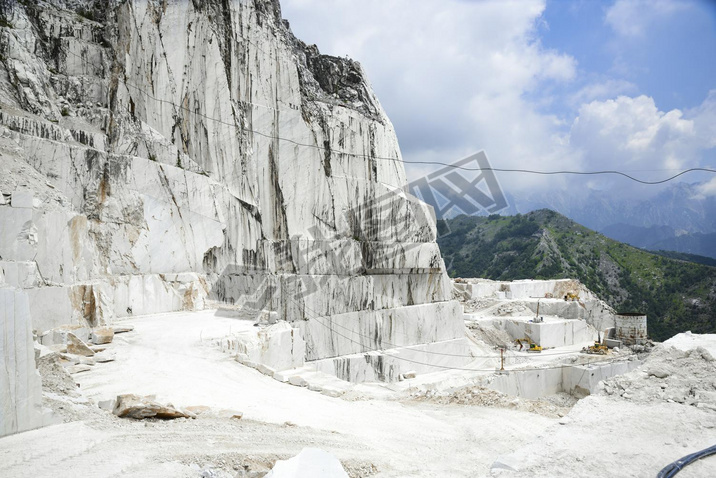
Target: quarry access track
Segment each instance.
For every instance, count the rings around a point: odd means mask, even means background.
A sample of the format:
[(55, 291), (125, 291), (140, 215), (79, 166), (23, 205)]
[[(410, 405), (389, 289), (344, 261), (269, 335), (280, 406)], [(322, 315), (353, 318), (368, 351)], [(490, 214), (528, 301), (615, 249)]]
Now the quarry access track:
[[(0, 439), (0, 476), (51, 476), (92, 473), (103, 462), (101, 476), (200, 476), (189, 464), (219, 460), (226, 454), (272, 457), (294, 455), (306, 446), (316, 446), (332, 453), (344, 462), (375, 465), (379, 476), (484, 476), (497, 456), (529, 443), (537, 432), (555, 421), (532, 413), (480, 407), (441, 407), (390, 400), (368, 399), (370, 392), (349, 400), (329, 397), (303, 388), (281, 383), (237, 362), (211, 345), (212, 338), (224, 336), (236, 320), (214, 316), (213, 311), (156, 315), (133, 319), (134, 332), (118, 336), (112, 345), (116, 360), (75, 376), (84, 397), (97, 402), (124, 393), (156, 395), (158, 400), (181, 407), (194, 406), (239, 410), (250, 426), (193, 420), (142, 423), (122, 420), (94, 406), (67, 404), (77, 421)], [(48, 463), (40, 472), (36, 472), (37, 463)]]
[[(320, 447), (340, 459), (351, 476), (403, 477), (408, 476), (521, 476), (526, 472), (533, 476), (621, 476), (652, 477), (669, 462), (716, 439), (716, 414), (713, 410), (669, 402), (643, 404), (634, 398), (598, 393), (579, 401), (567, 416), (553, 418), (504, 406), (482, 407), (478, 402), (460, 403), (382, 398), (370, 384), (357, 385), (350, 397), (335, 398), (280, 382), (240, 364), (211, 344), (213, 339), (223, 336), (236, 326), (236, 320), (217, 316), (211, 311), (146, 316), (129, 321), (136, 330), (117, 336), (111, 346), (117, 360), (73, 376), (79, 383), (80, 394), (76, 397), (47, 394), (44, 401), (68, 422), (0, 439), (0, 476), (33, 477), (76, 475), (151, 477), (247, 476), (242, 471), (266, 472), (277, 459), (294, 456), (305, 447)], [(180, 407), (195, 406), (243, 411), (242, 420), (202, 417), (169, 421), (119, 419), (94, 403), (124, 393), (151, 395)], [(683, 477), (710, 476), (716, 471), (716, 463), (704, 460), (683, 471)], [(651, 383), (640, 368), (630, 374), (632, 383)]]

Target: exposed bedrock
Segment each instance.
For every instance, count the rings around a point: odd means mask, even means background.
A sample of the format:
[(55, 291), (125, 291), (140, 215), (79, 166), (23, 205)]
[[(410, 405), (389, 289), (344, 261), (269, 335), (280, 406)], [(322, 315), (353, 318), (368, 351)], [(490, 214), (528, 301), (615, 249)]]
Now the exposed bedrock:
[[(275, 0), (141, 1), (50, 0), (0, 3), (0, 177), (0, 263), (8, 284), (27, 291), (33, 328), (39, 334), (62, 325), (101, 326), (118, 317), (205, 307), (206, 300), (218, 300), (260, 312), (273, 311), (303, 333), (309, 357), (325, 357), (354, 348), (322, 346), (336, 341), (332, 330), (304, 326), (310, 317), (348, 317), (361, 327), (387, 314), (410, 314), (401, 308), (444, 303), (422, 318), (406, 319), (401, 328), (424, 327), (426, 321), (457, 331), (462, 320), (449, 303), (450, 287), (435, 239), (436, 231), (433, 210), (404, 191), (405, 173), (395, 132), (357, 62), (323, 55), (294, 37)], [(416, 330), (408, 334), (416, 345), (428, 339)]]

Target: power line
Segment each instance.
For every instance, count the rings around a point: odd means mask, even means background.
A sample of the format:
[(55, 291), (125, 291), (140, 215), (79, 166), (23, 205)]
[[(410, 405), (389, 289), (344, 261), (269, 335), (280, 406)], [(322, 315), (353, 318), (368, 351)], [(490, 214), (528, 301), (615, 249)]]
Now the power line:
[[(437, 161), (415, 161), (389, 157), (376, 156), (333, 149), (315, 144), (303, 143), (287, 138), (261, 132), (236, 123), (230, 123), (214, 117), (195, 111), (171, 101), (158, 98), (138, 86), (121, 79), (117, 78), (119, 82), (123, 83), (126, 87), (134, 89), (149, 98), (160, 103), (167, 104), (179, 109), (216, 123), (240, 129), (245, 132), (249, 132), (268, 139), (287, 142), (296, 146), (314, 149), (322, 152), (371, 160), (391, 161), (405, 164), (428, 165), (440, 166), (458, 170), (473, 172), (488, 171), (508, 173), (518, 173), (549, 176), (554, 175), (580, 175), (584, 176), (607, 175), (618, 175), (638, 183), (646, 185), (658, 185), (672, 181), (686, 174), (694, 172), (716, 173), (716, 169), (698, 167), (681, 170), (676, 174), (662, 180), (650, 181), (639, 179), (623, 171), (615, 170), (581, 171), (567, 170), (545, 171), (515, 168), (504, 168), (482, 167), (473, 168)], [(240, 103), (271, 109), (278, 112), (288, 112), (288, 111), (254, 103), (243, 100), (236, 100)], [(67, 52), (85, 61), (83, 57), (67, 51)], [(256, 44), (247, 40), (247, 43)]]
[(468, 171), (488, 171), (514, 173), (525, 173), (539, 175), (617, 175), (622, 176), (636, 182), (647, 185), (656, 185), (665, 183), (691, 172), (701, 172), (716, 173), (716, 169), (704, 168), (691, 168), (681, 171), (677, 174), (662, 180), (652, 181), (641, 180), (630, 175), (625, 172), (614, 170), (590, 171), (573, 171), (569, 170), (547, 171), (542, 171), (522, 169), (492, 168), (493, 167), (467, 168), (439, 162), (425, 162), (401, 161), (407, 163), (416, 164), (440, 165)]
[[(411, 164), (434, 165), (475, 172), (480, 171), (488, 171), (512, 173), (522, 173), (540, 175), (619, 175), (639, 183), (647, 185), (656, 185), (665, 183), (691, 172), (701, 172), (716, 173), (716, 169), (702, 168), (690, 168), (665, 179), (656, 181), (647, 181), (636, 178), (624, 172), (615, 170), (589, 171), (573, 171), (569, 170), (549, 171), (485, 167), (470, 168), (437, 161), (414, 161), (397, 158), (393, 158), (369, 155), (338, 150), (317, 145), (298, 142), (294, 140), (264, 133), (236, 124), (227, 122), (189, 109), (181, 105), (177, 105), (170, 101), (157, 98), (133, 84), (120, 80), (125, 85), (135, 89), (156, 101), (168, 104), (209, 120), (217, 122), (228, 126), (237, 127), (244, 131), (250, 132), (268, 139), (287, 142), (300, 147), (306, 147), (333, 154), (351, 156), (364, 159), (390, 161)], [(245, 103), (254, 104), (249, 102)]]

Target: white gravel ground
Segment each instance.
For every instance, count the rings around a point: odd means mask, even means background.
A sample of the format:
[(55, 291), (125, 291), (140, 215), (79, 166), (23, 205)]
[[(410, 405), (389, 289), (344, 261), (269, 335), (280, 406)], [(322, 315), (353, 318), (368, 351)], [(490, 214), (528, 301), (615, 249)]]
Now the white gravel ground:
[[(280, 383), (240, 364), (210, 345), (211, 339), (251, 324), (216, 316), (210, 311), (141, 317), (128, 322), (136, 326), (134, 332), (117, 335), (111, 347), (118, 360), (94, 366), (91, 371), (75, 375), (82, 395), (73, 398), (54, 394), (47, 401), (68, 419), (80, 420), (0, 439), (0, 477), (110, 476), (215, 477), (251, 476), (244, 471), (266, 472), (275, 460), (288, 458), (308, 446), (324, 449), (339, 458), (352, 476), (406, 477), (411, 476), (460, 477), (501, 476), (616, 476), (653, 477), (660, 468), (676, 458), (716, 442), (716, 411), (675, 403), (635, 403), (616, 395), (600, 395), (581, 400), (566, 418), (551, 418), (514, 409), (400, 400), (408, 395), (380, 399), (366, 386), (349, 401)], [(91, 404), (124, 393), (156, 395), (157, 399), (181, 407), (201, 405), (244, 412), (243, 420), (207, 418), (139, 422), (117, 418)], [(681, 473), (686, 476), (716, 476), (716, 461), (707, 460)], [(490, 469), (497, 458), (519, 471)]]

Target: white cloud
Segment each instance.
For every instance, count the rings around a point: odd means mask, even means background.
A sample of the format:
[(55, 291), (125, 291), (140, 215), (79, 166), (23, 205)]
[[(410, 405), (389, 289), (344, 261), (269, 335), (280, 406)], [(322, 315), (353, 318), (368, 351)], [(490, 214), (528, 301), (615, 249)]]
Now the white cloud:
[(569, 101), (572, 105), (578, 107), (585, 103), (591, 102), (595, 100), (606, 100), (620, 95), (631, 94), (637, 92), (637, 86), (629, 81), (618, 79), (606, 79), (606, 80), (587, 84), (575, 93), (570, 96)]
[[(567, 164), (565, 141), (560, 132), (566, 129), (558, 118), (540, 112), (543, 85), (569, 84), (576, 76), (576, 61), (571, 56), (542, 47), (538, 39), (536, 30), (545, 7), (545, 0), (502, 0), (471, 2), (460, 0), (366, 0), (359, 2), (348, 0), (282, 0), (284, 13), (299, 38), (318, 45), (323, 52), (340, 56), (347, 55), (362, 62), (386, 110), (397, 128), (406, 159), (419, 160), (428, 158), (451, 162), (484, 148), (495, 167), (522, 167), (528, 164), (550, 169)], [(532, 184), (532, 178), (512, 175), (506, 178), (514, 188)]]
[(642, 37), (652, 24), (660, 19), (667, 18), (677, 12), (689, 8), (688, 3), (682, 0), (618, 0), (607, 10), (605, 19), (607, 24), (613, 28), (617, 33), (625, 37)]
[(660, 111), (652, 98), (644, 95), (633, 98), (624, 96), (604, 101), (594, 101), (582, 106), (571, 130), (570, 143), (574, 148), (582, 153), (585, 164), (605, 168), (629, 170), (682, 169), (699, 166), (704, 151), (716, 145), (712, 119), (716, 113), (716, 93), (712, 93), (700, 107), (686, 114), (677, 109), (666, 112)]
[(716, 89), (710, 91), (704, 102), (696, 108), (687, 111), (686, 115), (695, 119), (696, 125), (696, 133), (701, 147), (705, 149), (716, 148)]
[(697, 195), (695, 199), (702, 199), (708, 197), (716, 196), (716, 178), (712, 178), (711, 180), (702, 184), (697, 187)]
[[(289, 19), (297, 36), (305, 41), (318, 44), (322, 52), (360, 60), (398, 132), (406, 160), (453, 162), (479, 150), (485, 150), (494, 167), (547, 170), (564, 169), (670, 169), (699, 164), (705, 149), (716, 146), (716, 91), (696, 110), (661, 112), (651, 97), (637, 95), (637, 86), (622, 79), (598, 77), (569, 97), (567, 91), (582, 83), (574, 57), (541, 46), (537, 28), (543, 21), (544, 0), (485, 1), (435, 0), (283, 0), (284, 16)], [(594, 178), (589, 184), (564, 175), (547, 177), (504, 173), (499, 178), (507, 192), (516, 193), (566, 187), (608, 186), (613, 178)], [(627, 34), (635, 34), (641, 26), (631, 32), (625, 22), (635, 21), (643, 2), (618, 2), (606, 14), (611, 25)], [(549, 112), (551, 93), (573, 107), (578, 119), (560, 117)], [(655, 0), (654, 13), (642, 12), (643, 16), (663, 14), (676, 7), (663, 0)], [(407, 166), (410, 180), (435, 168)]]

